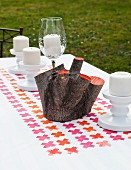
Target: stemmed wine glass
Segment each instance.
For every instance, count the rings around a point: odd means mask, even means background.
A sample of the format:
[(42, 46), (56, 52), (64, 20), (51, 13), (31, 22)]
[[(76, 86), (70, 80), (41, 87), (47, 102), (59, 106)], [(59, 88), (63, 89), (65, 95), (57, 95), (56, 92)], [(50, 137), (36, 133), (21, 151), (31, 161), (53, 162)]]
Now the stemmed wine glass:
[(56, 59), (64, 53), (66, 46), (66, 36), (63, 24), (63, 21), (61, 17), (51, 17), (47, 18), (42, 18), (41, 21), (41, 25), (39, 35), (39, 46), (42, 53), (52, 61), (52, 67), (55, 68), (55, 59)]

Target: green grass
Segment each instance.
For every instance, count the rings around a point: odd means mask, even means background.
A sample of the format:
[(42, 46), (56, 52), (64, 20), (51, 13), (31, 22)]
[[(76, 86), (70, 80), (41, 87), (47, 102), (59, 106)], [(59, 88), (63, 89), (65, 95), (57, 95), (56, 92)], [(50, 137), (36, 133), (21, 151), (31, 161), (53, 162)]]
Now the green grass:
[[(17, 28), (21, 26), (24, 27), (24, 34), (30, 38), (30, 46), (34, 46), (38, 47), (38, 36), (40, 24), (40, 19), (44, 17), (55, 16), (61, 16), (63, 19), (67, 37), (67, 45), (65, 53), (70, 53), (76, 56), (84, 57), (86, 61), (93, 65), (94, 65), (107, 72), (110, 73), (117, 71), (124, 71), (131, 72), (131, 1), (129, 0), (70, 0), (14, 0), (0, 0), (0, 27)], [(10, 55), (7, 52), (3, 55), (8, 56)]]

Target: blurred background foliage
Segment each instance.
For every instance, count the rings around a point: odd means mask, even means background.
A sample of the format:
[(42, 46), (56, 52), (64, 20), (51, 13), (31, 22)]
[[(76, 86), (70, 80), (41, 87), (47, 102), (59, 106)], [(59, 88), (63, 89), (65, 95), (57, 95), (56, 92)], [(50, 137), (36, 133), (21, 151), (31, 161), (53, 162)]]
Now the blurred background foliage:
[[(124, 0), (14, 0), (0, 0), (0, 27), (12, 28), (19, 29), (19, 27), (23, 27), (24, 29), (23, 35), (30, 37), (30, 46), (38, 47), (38, 37), (40, 25), (40, 19), (46, 17), (54, 16), (58, 16), (63, 18), (67, 39), (67, 45), (65, 53), (69, 53), (77, 56), (84, 57), (87, 62), (109, 73), (117, 71), (126, 71), (131, 72), (131, 0), (122, 1)], [(4, 57), (12, 56), (11, 55), (8, 50), (13, 47), (8, 44), (4, 45)]]

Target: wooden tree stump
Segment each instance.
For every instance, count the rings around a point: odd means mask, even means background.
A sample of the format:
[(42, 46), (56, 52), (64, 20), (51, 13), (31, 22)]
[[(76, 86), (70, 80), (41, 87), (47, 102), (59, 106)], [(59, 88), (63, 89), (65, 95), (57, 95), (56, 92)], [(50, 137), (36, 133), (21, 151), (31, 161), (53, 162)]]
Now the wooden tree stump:
[[(43, 109), (43, 113), (46, 118), (53, 121), (57, 121), (62, 122), (69, 121), (71, 120), (80, 118), (90, 112), (91, 108), (99, 93), (104, 83), (104, 80), (98, 77), (94, 77), (94, 76), (90, 77), (86, 75), (80, 74), (81, 66), (82, 68), (83, 58), (74, 58), (72, 65), (69, 71), (64, 69), (64, 66), (62, 65), (59, 66), (54, 69), (48, 71), (40, 74), (35, 77), (36, 83), (37, 84), (40, 96)], [(54, 72), (58, 72), (55, 75), (54, 77)]]

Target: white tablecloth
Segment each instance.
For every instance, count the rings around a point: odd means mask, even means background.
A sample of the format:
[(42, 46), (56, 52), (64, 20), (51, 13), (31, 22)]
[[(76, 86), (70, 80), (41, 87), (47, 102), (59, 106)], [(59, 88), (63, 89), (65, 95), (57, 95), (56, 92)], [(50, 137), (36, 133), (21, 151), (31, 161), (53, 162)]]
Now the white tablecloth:
[[(110, 102), (103, 98), (102, 94), (100, 94), (89, 116), (79, 120), (75, 120), (70, 122), (60, 123), (52, 122), (54, 123), (46, 122), (46, 118), (40, 118), (41, 115), (34, 112), (41, 107), (38, 93), (25, 92), (19, 92), (16, 86), (17, 78), (24, 78), (20, 75), (12, 75), (8, 73), (8, 67), (16, 64), (16, 58), (4, 58), (0, 60), (0, 109), (0, 170), (131, 170), (131, 163), (130, 159), (131, 151), (131, 132), (125, 132), (127, 133), (120, 132), (114, 133), (109, 131), (105, 131), (97, 125), (97, 117), (103, 114), (109, 110)], [(106, 83), (102, 89), (108, 88), (108, 81), (109, 75), (103, 71), (85, 62), (84, 63), (81, 72), (88, 75), (98, 76), (104, 79)], [(63, 62), (67, 70), (69, 69), (74, 56), (67, 54), (57, 60), (57, 65)], [(29, 101), (37, 102), (35, 105), (29, 105), (28, 98), (29, 96)], [(43, 57), (43, 58), (47, 65), (50, 65), (50, 61)], [(94, 131), (90, 132), (89, 127), (93, 129), (94, 127)], [(38, 108), (35, 110), (30, 110), (34, 107)], [(70, 151), (70, 149), (74, 149), (74, 151)], [(60, 142), (66, 142), (63, 144)]]

